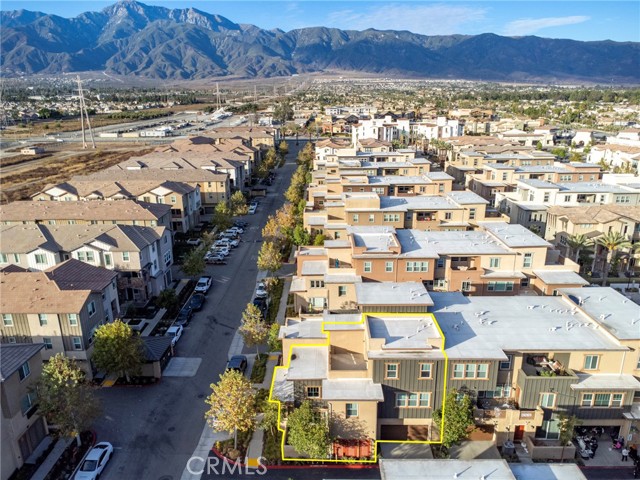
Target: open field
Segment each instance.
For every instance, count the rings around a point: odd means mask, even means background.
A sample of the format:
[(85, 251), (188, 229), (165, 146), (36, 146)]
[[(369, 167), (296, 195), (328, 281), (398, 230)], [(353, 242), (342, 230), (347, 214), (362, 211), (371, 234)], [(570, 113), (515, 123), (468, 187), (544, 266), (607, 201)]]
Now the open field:
[(15, 164), (15, 157), (10, 159), (13, 163), (10, 172), (3, 172), (1, 180), (0, 203), (6, 203), (17, 200), (27, 200), (49, 183), (60, 182), (66, 180), (75, 175), (88, 174), (107, 168), (123, 161), (135, 155), (143, 155), (152, 151), (156, 147), (109, 144), (110, 145), (101, 145), (97, 150), (63, 150), (50, 155), (43, 155), (38, 160), (32, 157), (21, 163)]

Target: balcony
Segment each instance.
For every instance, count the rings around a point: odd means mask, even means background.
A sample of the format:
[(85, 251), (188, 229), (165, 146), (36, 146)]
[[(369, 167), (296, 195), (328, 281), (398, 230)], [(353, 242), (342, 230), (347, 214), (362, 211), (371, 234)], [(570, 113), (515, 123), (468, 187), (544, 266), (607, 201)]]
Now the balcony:
[(342, 349), (333, 349), (333, 350), (330, 356), (330, 378), (347, 378), (352, 377), (363, 378), (367, 378), (367, 362), (363, 354)]

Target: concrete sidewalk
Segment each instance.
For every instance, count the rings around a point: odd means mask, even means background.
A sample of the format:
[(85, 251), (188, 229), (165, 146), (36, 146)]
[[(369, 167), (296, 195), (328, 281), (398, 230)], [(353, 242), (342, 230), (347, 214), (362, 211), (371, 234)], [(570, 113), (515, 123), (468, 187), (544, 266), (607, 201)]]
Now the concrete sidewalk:
[(74, 438), (65, 437), (58, 440), (51, 451), (40, 466), (36, 471), (31, 478), (31, 480), (43, 480), (50, 472), (53, 467), (69, 445), (76, 440)]

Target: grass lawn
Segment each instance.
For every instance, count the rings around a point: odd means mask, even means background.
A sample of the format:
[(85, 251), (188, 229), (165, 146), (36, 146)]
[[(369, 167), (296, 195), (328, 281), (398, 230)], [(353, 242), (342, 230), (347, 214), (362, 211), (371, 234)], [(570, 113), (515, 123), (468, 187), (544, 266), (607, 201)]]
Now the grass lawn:
[(262, 353), (257, 356), (254, 364), (252, 370), (250, 378), (251, 383), (262, 383), (266, 374), (266, 365), (268, 358), (268, 354)]

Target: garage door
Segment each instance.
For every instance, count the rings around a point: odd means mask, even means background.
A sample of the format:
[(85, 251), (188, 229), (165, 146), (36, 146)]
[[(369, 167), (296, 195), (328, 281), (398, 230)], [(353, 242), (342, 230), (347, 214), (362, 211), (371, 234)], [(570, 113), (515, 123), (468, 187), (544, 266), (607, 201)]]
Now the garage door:
[(388, 425), (381, 425), (381, 435), (383, 440), (395, 440), (404, 441), (408, 440), (417, 441), (424, 441), (429, 440), (428, 434), (429, 434), (427, 426)]

